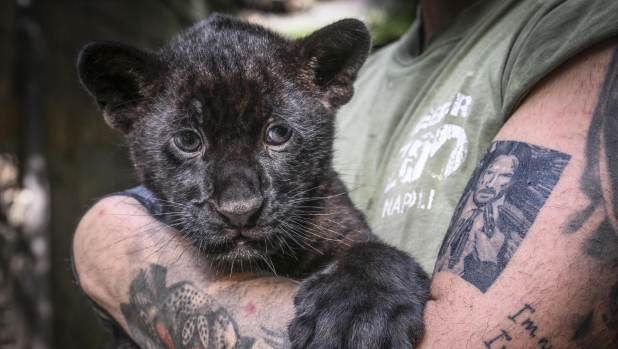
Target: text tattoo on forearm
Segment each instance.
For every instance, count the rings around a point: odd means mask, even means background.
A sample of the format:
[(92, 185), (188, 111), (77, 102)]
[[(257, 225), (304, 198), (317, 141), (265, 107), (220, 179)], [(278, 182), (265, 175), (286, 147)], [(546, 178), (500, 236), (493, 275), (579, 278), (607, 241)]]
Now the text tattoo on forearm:
[(550, 340), (546, 337), (539, 335), (539, 328), (533, 319), (533, 315), (537, 310), (530, 305), (526, 303), (523, 307), (513, 314), (507, 316), (508, 321), (518, 326), (507, 329), (500, 329), (500, 333), (494, 337), (484, 341), (485, 347), (489, 349), (508, 349), (508, 345), (514, 338), (516, 333), (521, 333), (522, 328), (535, 343), (537, 348), (544, 349), (551, 349), (552, 347)]

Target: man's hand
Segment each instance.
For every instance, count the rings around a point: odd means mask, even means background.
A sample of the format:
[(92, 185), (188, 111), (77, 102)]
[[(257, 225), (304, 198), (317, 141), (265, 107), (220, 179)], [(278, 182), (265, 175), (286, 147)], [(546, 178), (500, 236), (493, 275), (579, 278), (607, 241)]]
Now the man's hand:
[[(618, 62), (615, 41), (600, 44), (566, 63), (535, 88), (494, 139), (505, 144), (523, 144), (536, 154), (536, 164), (549, 166), (542, 170), (527, 168), (517, 207), (525, 210), (539, 205), (536, 216), (513, 209), (507, 210), (509, 198), (505, 199), (492, 210), (483, 209), (501, 198), (499, 185), (484, 193), (472, 190), (462, 198), (462, 210), (470, 213), (451, 225), (433, 278), (432, 296), (425, 313), (427, 331), (423, 343), (417, 348), (608, 348), (618, 348), (618, 230), (616, 206), (618, 190)], [(470, 188), (493, 187), (481, 177), (509, 173), (515, 176), (525, 165), (515, 150), (501, 156), (509, 165), (497, 170), (486, 170), (492, 165), (476, 169), (481, 173), (473, 178)], [(501, 241), (495, 246), (510, 246), (512, 254), (495, 249), (496, 256), (488, 254), (492, 247), (480, 242), (496, 237), (506, 240), (507, 245)], [(518, 227), (498, 223), (508, 214), (512, 216), (511, 223), (520, 222)], [(554, 178), (544, 179), (537, 176), (552, 173)], [(494, 143), (489, 154), (496, 150), (500, 143)], [(490, 213), (473, 216), (475, 210)], [(544, 181), (553, 185), (538, 186)], [(492, 163), (499, 163), (497, 156)], [(483, 239), (473, 240), (474, 235)]]
[(294, 315), (292, 301), (299, 283), (289, 279), (278, 277), (257, 277), (247, 274), (217, 275), (206, 257), (189, 244), (173, 229), (156, 220), (134, 199), (122, 195), (105, 198), (92, 207), (82, 219), (76, 232), (73, 245), (75, 266), (82, 289), (98, 304), (104, 308), (141, 347), (210, 347), (208, 341), (215, 339), (233, 347), (237, 344), (241, 348), (288, 348), (287, 325)]

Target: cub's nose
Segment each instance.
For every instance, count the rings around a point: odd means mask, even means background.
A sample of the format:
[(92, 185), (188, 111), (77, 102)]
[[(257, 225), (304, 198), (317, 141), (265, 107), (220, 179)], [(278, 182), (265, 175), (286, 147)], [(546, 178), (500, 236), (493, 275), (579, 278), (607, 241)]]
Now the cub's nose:
[(260, 202), (247, 203), (222, 205), (222, 207), (216, 207), (218, 213), (225, 217), (228, 222), (234, 226), (240, 228), (249, 228), (255, 226), (256, 223), (260, 215), (262, 207), (261, 199)]

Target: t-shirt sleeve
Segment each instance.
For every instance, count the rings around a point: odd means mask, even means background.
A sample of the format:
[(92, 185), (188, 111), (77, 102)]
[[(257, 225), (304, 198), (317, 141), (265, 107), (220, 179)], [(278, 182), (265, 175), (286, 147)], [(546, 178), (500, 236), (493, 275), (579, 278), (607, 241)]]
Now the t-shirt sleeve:
[(503, 97), (503, 115), (509, 118), (538, 82), (567, 60), (591, 46), (605, 39), (618, 35), (618, 0), (548, 0), (521, 30), (514, 44), (506, 62), (502, 83)]

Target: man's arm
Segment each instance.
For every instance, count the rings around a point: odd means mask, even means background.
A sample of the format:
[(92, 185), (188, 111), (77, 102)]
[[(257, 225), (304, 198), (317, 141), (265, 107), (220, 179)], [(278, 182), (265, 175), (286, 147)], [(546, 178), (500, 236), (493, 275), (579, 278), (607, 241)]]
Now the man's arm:
[(74, 260), (81, 287), (94, 301), (105, 309), (141, 347), (179, 348), (184, 347), (214, 347), (207, 342), (215, 340), (222, 341), (233, 347), (246, 348), (289, 348), (286, 328), (294, 313), (292, 302), (298, 282), (280, 277), (257, 277), (250, 275), (216, 275), (208, 259), (192, 246), (185, 243), (175, 230), (157, 221), (134, 199), (122, 196), (112, 196), (100, 201), (90, 209), (80, 222), (74, 238)]
[[(496, 136), (495, 141), (521, 142), (529, 148), (534, 161), (515, 171), (524, 171), (523, 185), (517, 202), (509, 203), (508, 196), (501, 207), (514, 206), (510, 211), (503, 210), (495, 217), (485, 218), (484, 230), (476, 229), (477, 239), (472, 239), (475, 228), (465, 228), (465, 219), (452, 223), (432, 281), (432, 299), (426, 308), (425, 317), (427, 333), (419, 348), (618, 348), (618, 182), (618, 60), (615, 41), (600, 44), (566, 63), (536, 87)], [(499, 241), (495, 248), (497, 263), (481, 263), (491, 249), (488, 236), (495, 237), (499, 232), (508, 246)], [(480, 187), (481, 180), (477, 175), (470, 187)], [(458, 256), (464, 245), (472, 248)], [(459, 271), (454, 270), (456, 262), (461, 262)], [(543, 186), (544, 181), (556, 183)], [(549, 195), (541, 201), (544, 191)], [(489, 220), (497, 223), (490, 227)]]

